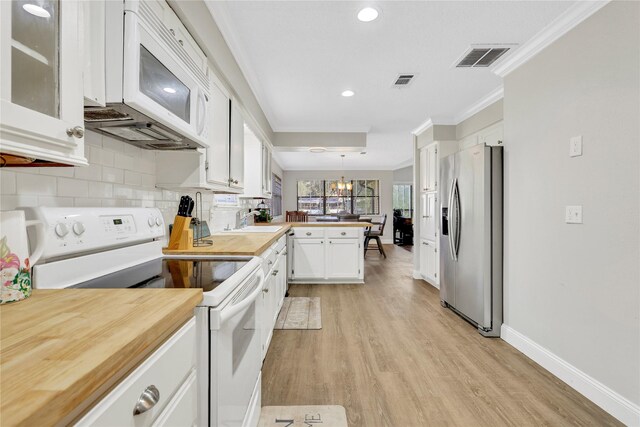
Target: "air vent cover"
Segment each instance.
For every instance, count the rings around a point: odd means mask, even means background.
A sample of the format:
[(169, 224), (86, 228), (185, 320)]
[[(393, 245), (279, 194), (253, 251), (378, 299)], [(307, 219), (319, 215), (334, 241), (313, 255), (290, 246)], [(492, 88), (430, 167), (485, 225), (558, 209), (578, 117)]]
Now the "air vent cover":
[(410, 84), (415, 76), (415, 74), (401, 74), (399, 75), (398, 75), (393, 85), (396, 86), (400, 87), (404, 87)]
[(455, 67), (460, 68), (485, 68), (490, 66), (515, 45), (472, 45), (456, 63)]

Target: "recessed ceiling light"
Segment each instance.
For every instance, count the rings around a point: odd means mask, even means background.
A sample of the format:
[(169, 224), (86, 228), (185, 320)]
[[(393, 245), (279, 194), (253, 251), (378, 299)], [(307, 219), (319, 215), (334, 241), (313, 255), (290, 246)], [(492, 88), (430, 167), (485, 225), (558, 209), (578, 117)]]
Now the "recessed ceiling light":
[(322, 153), (327, 151), (328, 150), (324, 147), (311, 147), (307, 150), (312, 153)]
[(344, 97), (350, 97), (354, 95), (356, 93), (351, 90), (344, 90), (341, 95)]
[(23, 9), (27, 12), (35, 16), (45, 18), (50, 18), (50, 13), (46, 10), (40, 6), (33, 4), (23, 4)]
[(379, 13), (377, 9), (370, 7), (365, 7), (358, 12), (357, 17), (360, 21), (365, 22), (370, 22), (376, 19), (379, 15)]
[(169, 87), (166, 87), (162, 89), (164, 90), (164, 91), (171, 94), (175, 94), (176, 92), (177, 91), (173, 88)]

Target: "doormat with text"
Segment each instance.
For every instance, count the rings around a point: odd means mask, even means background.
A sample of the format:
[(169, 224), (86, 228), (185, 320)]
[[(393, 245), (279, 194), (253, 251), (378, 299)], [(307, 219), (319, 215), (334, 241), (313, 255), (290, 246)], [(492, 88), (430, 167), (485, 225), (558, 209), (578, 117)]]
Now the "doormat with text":
[(258, 427), (348, 427), (345, 407), (337, 405), (318, 405), (316, 406), (266, 406), (261, 408), (261, 415)]

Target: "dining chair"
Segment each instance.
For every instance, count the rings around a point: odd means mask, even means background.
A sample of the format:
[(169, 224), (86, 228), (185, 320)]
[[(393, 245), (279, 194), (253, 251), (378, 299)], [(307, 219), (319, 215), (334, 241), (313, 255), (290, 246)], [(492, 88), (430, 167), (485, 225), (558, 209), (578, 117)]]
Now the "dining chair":
[(303, 211), (286, 211), (286, 222), (308, 222), (308, 213)]
[(383, 235), (386, 222), (387, 218), (387, 214), (383, 214), (381, 222), (378, 223), (372, 222), (372, 225), (380, 225), (377, 228), (373, 226), (368, 228), (365, 235), (364, 250), (364, 255), (365, 257), (371, 240), (375, 240), (377, 245), (378, 250), (386, 259), (387, 257), (380, 239)]

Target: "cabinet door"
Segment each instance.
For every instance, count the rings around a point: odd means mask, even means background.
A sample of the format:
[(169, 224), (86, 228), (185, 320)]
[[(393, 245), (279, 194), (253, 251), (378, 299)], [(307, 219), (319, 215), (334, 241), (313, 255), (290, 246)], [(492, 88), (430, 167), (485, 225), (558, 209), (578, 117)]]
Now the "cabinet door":
[(427, 193), (424, 198), (425, 199), (424, 204), (425, 210), (423, 211), (424, 227), (421, 232), (421, 237), (431, 240), (435, 240), (437, 235), (436, 220), (436, 212), (437, 194), (432, 192), (433, 193)]
[(207, 159), (208, 163), (207, 174), (207, 181), (215, 184), (229, 186), (229, 162), (230, 156), (229, 123), (230, 103), (229, 99), (216, 84), (212, 84), (211, 89), (209, 141), (209, 146), (207, 149)]
[(420, 191), (428, 191), (428, 176), (427, 178), (428, 170), (428, 158), (427, 147), (425, 147), (420, 150), (419, 157), (419, 165)]
[(230, 174), (229, 181), (231, 187), (240, 189), (244, 188), (244, 121), (240, 110), (232, 100), (230, 112)]
[(267, 145), (263, 143), (262, 146), (262, 168), (261, 185), (262, 193), (268, 196), (272, 195), (271, 194), (271, 170), (270, 172), (271, 165), (271, 151)]
[[(0, 138), (2, 142), (1, 152), (73, 165), (87, 165), (84, 155), (84, 141), (82, 63), (80, 52), (78, 22), (81, 2), (45, 0), (32, 5), (16, 1), (0, 1), (0, 53), (2, 60), (0, 67), (0, 109), (2, 113), (0, 120)], [(23, 5), (32, 7), (23, 9)]]
[(301, 239), (295, 238), (293, 241), (293, 262), (292, 275), (295, 280), (302, 279), (325, 279), (325, 248), (324, 239), (303, 238)]
[(328, 241), (327, 254), (327, 278), (358, 278), (360, 266), (359, 263), (359, 239), (333, 239)]
[(437, 156), (437, 144), (433, 144), (427, 147), (427, 188), (429, 191), (433, 191), (437, 190), (438, 163)]
[(422, 239), (421, 243), (420, 256), (420, 271), (423, 276), (427, 279), (432, 280), (437, 280), (438, 265), (437, 250), (436, 244), (432, 242)]

